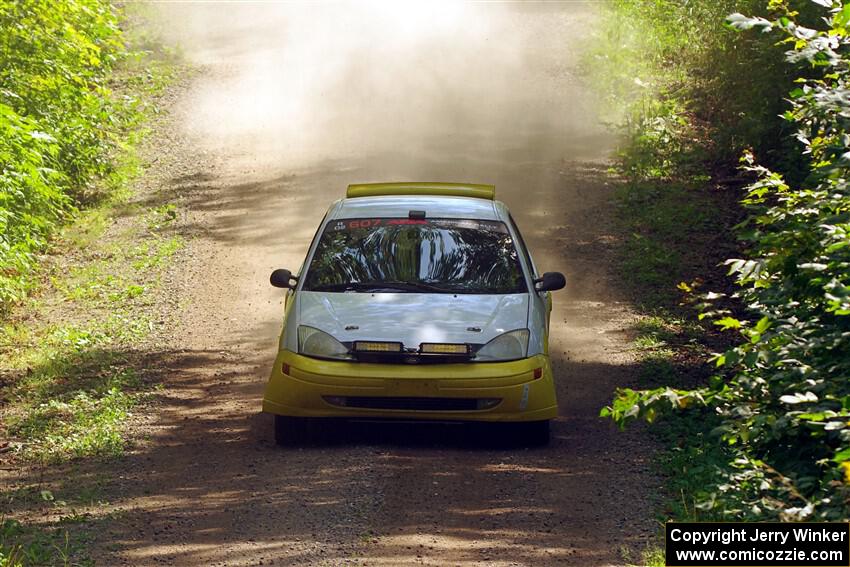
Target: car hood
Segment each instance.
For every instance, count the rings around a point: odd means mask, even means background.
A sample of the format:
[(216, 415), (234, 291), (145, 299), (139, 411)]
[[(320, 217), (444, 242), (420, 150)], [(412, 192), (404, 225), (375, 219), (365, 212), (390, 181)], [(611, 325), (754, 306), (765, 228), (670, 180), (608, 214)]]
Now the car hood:
[(417, 347), (423, 342), (464, 343), (482, 344), (505, 332), (527, 327), (528, 309), (528, 294), (489, 295), (414, 293), (349, 293), (299, 292), (298, 297), (298, 324), (311, 326), (326, 332), (343, 342), (358, 340), (400, 341), (408, 348)]

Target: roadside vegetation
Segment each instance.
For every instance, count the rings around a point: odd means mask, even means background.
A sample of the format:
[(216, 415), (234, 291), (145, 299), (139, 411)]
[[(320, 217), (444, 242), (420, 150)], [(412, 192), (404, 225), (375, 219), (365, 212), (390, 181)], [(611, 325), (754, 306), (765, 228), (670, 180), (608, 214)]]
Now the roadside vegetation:
[[(141, 8), (131, 5), (120, 10), (106, 0), (63, 0), (59, 2), (0, 2), (0, 424), (0, 456), (8, 473), (0, 490), (0, 567), (87, 564), (86, 545), (103, 516), (91, 514), (101, 503), (101, 488), (109, 479), (78, 481), (73, 473), (78, 462), (119, 457), (129, 445), (125, 433), (135, 408), (157, 388), (154, 362), (145, 359), (142, 345), (166, 323), (158, 292), (169, 263), (184, 243), (174, 226), (180, 210), (164, 199), (135, 199), (133, 184), (147, 166), (141, 148), (160, 112), (158, 102), (177, 74), (176, 58), (128, 23)], [(57, 482), (44, 472), (59, 465), (69, 472), (64, 482)]]
[[(660, 518), (682, 520), (832, 520), (847, 519), (850, 476), (850, 388), (846, 380), (850, 366), (850, 194), (848, 183), (847, 80), (850, 6), (834, 0), (736, 0), (680, 2), (648, 0), (612, 0), (607, 6), (597, 47), (588, 57), (588, 68), (610, 98), (609, 114), (625, 138), (614, 174), (621, 179), (622, 269), (645, 316), (635, 328), (635, 346), (642, 361), (638, 389), (621, 389), (603, 413), (623, 425), (635, 418), (661, 423), (654, 429), (666, 444), (663, 460), (671, 496)], [(648, 563), (661, 561), (651, 549)]]

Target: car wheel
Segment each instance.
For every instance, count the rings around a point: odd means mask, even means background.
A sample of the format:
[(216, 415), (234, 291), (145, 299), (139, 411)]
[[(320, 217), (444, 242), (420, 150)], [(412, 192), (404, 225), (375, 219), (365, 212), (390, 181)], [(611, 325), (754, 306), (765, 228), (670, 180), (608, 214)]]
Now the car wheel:
[(550, 441), (550, 420), (525, 422), (517, 424), (517, 441), (522, 445), (535, 447), (548, 445)]
[(275, 439), (276, 444), (282, 446), (297, 446), (309, 442), (313, 439), (315, 426), (308, 419), (288, 416), (275, 415), (274, 427)]

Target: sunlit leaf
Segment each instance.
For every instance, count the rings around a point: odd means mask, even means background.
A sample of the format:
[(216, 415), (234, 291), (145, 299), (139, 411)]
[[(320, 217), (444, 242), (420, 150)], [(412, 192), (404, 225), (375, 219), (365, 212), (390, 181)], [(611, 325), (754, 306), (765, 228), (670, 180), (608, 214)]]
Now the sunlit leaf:
[(810, 392), (806, 392), (804, 393), (797, 393), (789, 395), (780, 396), (780, 401), (784, 403), (793, 405), (802, 403), (813, 402), (818, 402), (818, 397), (814, 393)]

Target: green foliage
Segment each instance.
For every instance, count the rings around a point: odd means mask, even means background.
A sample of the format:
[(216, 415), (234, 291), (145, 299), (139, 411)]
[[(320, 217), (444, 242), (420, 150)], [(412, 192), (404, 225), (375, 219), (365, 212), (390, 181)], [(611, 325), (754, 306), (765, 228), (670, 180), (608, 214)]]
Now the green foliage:
[(740, 344), (715, 358), (724, 373), (714, 378), (709, 386), (696, 390), (657, 389), (641, 392), (623, 389), (606, 413), (622, 423), (637, 416), (653, 419), (663, 410), (697, 405), (710, 407), (721, 419), (714, 433), (725, 443), (729, 458), (714, 489), (699, 505), (728, 517), (747, 519), (817, 520), (845, 520), (850, 514), (850, 349), (850, 126), (846, 102), (850, 96), (850, 8), (835, 0), (815, 0), (824, 17), (819, 28), (800, 25), (801, 15), (783, 3), (773, 2), (780, 14), (772, 19), (733, 14), (728, 21), (740, 30), (756, 28), (771, 36), (782, 35), (792, 69), (805, 62), (810, 70), (791, 94), (792, 107), (784, 116), (798, 128), (796, 136), (813, 165), (810, 176), (796, 187), (786, 182), (783, 176), (757, 164), (750, 153), (745, 158), (745, 168), (758, 178), (748, 189), (744, 202), (752, 214), (740, 228), (748, 246), (748, 258), (727, 261), (738, 287), (733, 297), (746, 308), (746, 317), (717, 309), (703, 313), (720, 327), (740, 335)]
[(137, 112), (129, 100), (112, 96), (107, 84), (113, 65), (126, 54), (114, 9), (107, 0), (61, 0), (53, 2), (21, 0), (13, 2), (0, 2), (0, 313), (22, 299), (32, 286), (32, 279), (27, 277), (36, 264), (36, 254), (44, 248), (53, 230), (77, 206), (91, 200), (94, 180), (111, 172), (111, 150), (116, 147), (118, 135)]
[(648, 181), (627, 183), (618, 196), (620, 222), (625, 233), (619, 260), (623, 279), (635, 292), (635, 300), (642, 306), (652, 309), (661, 305), (668, 305), (677, 294), (674, 286), (678, 282), (695, 278), (711, 261), (692, 245), (694, 240), (712, 238), (717, 231), (723, 229), (721, 212), (711, 197), (695, 187), (694, 181)]
[[(41, 565), (92, 565), (90, 559), (85, 557), (84, 546), (88, 538), (85, 534), (74, 535), (66, 528), (46, 530), (14, 520), (0, 518), (0, 567), (25, 567)], [(44, 491), (42, 497), (47, 500), (53, 497), (48, 491)]]
[[(154, 330), (161, 313), (157, 306), (160, 280), (171, 259), (184, 242), (171, 233), (179, 211), (175, 205), (166, 203), (131, 216), (121, 224), (114, 223), (108, 207), (90, 209), (61, 231), (61, 240), (74, 247), (74, 252), (61, 266), (54, 266), (39, 300), (32, 302), (26, 321), (7, 324), (0, 328), (0, 366), (3, 370), (0, 391), (4, 403), (0, 418), (18, 458), (43, 463), (89, 457), (111, 457), (122, 453), (126, 444), (124, 433), (130, 412), (149, 393), (151, 385), (141, 370), (149, 367), (140, 361), (140, 343)], [(75, 249), (79, 239), (85, 242), (83, 249)], [(50, 307), (60, 302), (62, 310)]]
[(26, 370), (12, 386), (3, 388), (2, 393), (10, 402), (5, 415), (6, 432), (15, 440), (19, 455), (27, 459), (43, 462), (55, 462), (80, 457), (98, 456), (107, 457), (121, 454), (125, 444), (123, 436), (124, 425), (129, 412), (143, 396), (144, 384), (131, 366), (131, 360), (120, 351), (131, 346), (149, 331), (149, 321), (116, 313), (110, 317), (90, 322), (49, 327), (28, 336), (26, 329), (9, 326), (1, 336), (33, 345), (8, 351), (0, 358), (5, 366), (14, 371)]
[(50, 400), (40, 405), (19, 423), (11, 423), (10, 432), (15, 435), (39, 440), (37, 455), (45, 460), (54, 460), (68, 456), (112, 456), (122, 454), (124, 447), (124, 441), (121, 434), (121, 428), (133, 401), (131, 397), (113, 387), (104, 396), (94, 397), (85, 392), (79, 392), (68, 401)]
[(664, 551), (660, 547), (654, 546), (647, 546), (637, 554), (633, 551), (626, 547), (621, 548), (620, 553), (621, 557), (624, 562), (625, 567), (665, 567)]
[[(26, 323), (8, 323), (0, 329), (0, 366), (3, 370), (0, 385), (0, 397), (6, 401), (0, 418), (17, 457), (32, 462), (51, 463), (80, 458), (119, 456), (126, 447), (125, 426), (133, 408), (148, 395), (151, 386), (141, 374), (140, 345), (156, 326), (153, 317), (162, 317), (157, 308), (159, 281), (171, 258), (183, 245), (182, 239), (173, 235), (173, 223), (178, 216), (177, 206), (167, 203), (145, 210), (138, 206), (119, 204), (88, 209), (60, 232), (59, 240), (74, 251), (61, 264), (45, 268), (48, 273), (39, 300), (31, 302)], [(113, 221), (116, 208), (124, 209), (130, 206), (136, 212), (120, 224)], [(61, 302), (62, 310), (50, 308)], [(130, 190), (117, 186), (123, 194)]]
[(785, 110), (783, 98), (791, 88), (794, 74), (783, 62), (782, 50), (770, 38), (758, 34), (740, 35), (729, 30), (724, 20), (732, 12), (764, 13), (767, 0), (697, 0), (684, 2), (676, 0), (613, 0), (605, 5), (600, 36), (586, 63), (593, 80), (608, 99), (608, 118), (628, 134), (621, 152), (623, 169), (632, 180), (665, 178), (680, 171), (685, 164), (733, 162), (745, 147), (759, 147), (772, 163), (783, 165), (783, 171), (795, 170), (800, 164), (788, 159), (787, 144), (781, 134), (787, 127), (777, 116)]
[[(130, 181), (143, 171), (144, 161), (135, 151), (148, 131), (144, 125), (157, 111), (157, 97), (175, 74), (175, 61), (149, 38), (141, 38), (132, 26), (125, 35), (119, 32), (115, 12), (107, 0), (0, 1), (0, 325), (0, 429), (12, 450), (3, 456), (34, 470), (63, 461), (115, 457), (127, 447), (126, 427), (132, 411), (151, 394), (155, 372), (145, 354), (145, 340), (163, 322), (158, 286), (169, 260), (183, 243), (170, 228), (178, 213), (175, 205), (163, 204), (148, 211), (127, 203), (133, 188)], [(26, 567), (38, 565), (91, 565), (87, 552), (93, 520), (85, 509), (101, 505), (76, 465), (70, 465), (68, 478), (48, 486), (42, 479), (0, 491), (2, 509), (10, 518), (0, 517), (0, 567)], [(39, 296), (11, 309), (38, 283)], [(45, 250), (54, 252), (50, 261), (37, 265)], [(138, 49), (140, 39), (157, 55)], [(130, 2), (121, 8), (125, 12), (139, 9)], [(125, 37), (134, 47), (128, 51), (123, 44)]]
[[(616, 171), (625, 182), (619, 196), (619, 217), (624, 229), (620, 271), (640, 307), (652, 309), (673, 304), (677, 297), (675, 283), (697, 279), (725, 257), (723, 236), (736, 220), (708, 181), (729, 176), (743, 147), (758, 146), (770, 155), (778, 154), (773, 149), (785, 124), (778, 116), (784, 109), (783, 95), (794, 84), (772, 39), (755, 34), (748, 38), (729, 29), (723, 18), (734, 10), (765, 11), (765, 0), (678, 1), (666, 0), (613, 0), (604, 4), (596, 45), (585, 59), (585, 68), (607, 101), (606, 116), (623, 134)], [(708, 251), (693, 243), (707, 241), (719, 244)]]

